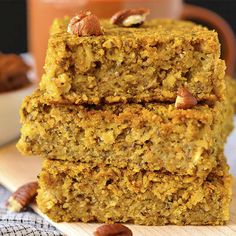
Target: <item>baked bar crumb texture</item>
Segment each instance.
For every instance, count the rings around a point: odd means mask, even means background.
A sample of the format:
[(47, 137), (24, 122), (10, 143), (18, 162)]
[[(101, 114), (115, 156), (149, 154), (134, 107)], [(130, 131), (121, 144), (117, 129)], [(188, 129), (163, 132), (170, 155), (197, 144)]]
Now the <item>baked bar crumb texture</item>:
[(199, 178), (195, 176), (189, 176), (173, 175), (167, 172), (143, 171), (135, 172), (137, 171), (127, 168), (119, 168), (109, 165), (97, 165), (90, 163), (73, 163), (64, 161), (50, 160), (45, 160), (43, 166), (39, 179), (40, 190), (38, 194), (37, 201), (39, 208), (52, 219), (57, 222), (65, 221), (66, 222), (80, 221), (87, 222), (105, 222), (109, 223), (118, 222), (123, 222), (147, 225), (163, 225), (167, 224), (188, 225), (221, 225), (226, 223), (229, 219), (229, 206), (231, 198), (231, 177), (228, 173), (228, 168), (226, 164), (222, 163), (209, 174), (206, 179)]
[(45, 66), (45, 74), (41, 80), (40, 87), (48, 101), (64, 103), (89, 104), (124, 102), (150, 102), (154, 101), (175, 102), (177, 88), (184, 86), (200, 101), (214, 102), (223, 99), (225, 91), (225, 64), (220, 58), (220, 46), (217, 33), (189, 22), (166, 20), (152, 20), (137, 28), (127, 28), (115, 26), (106, 21), (102, 21), (102, 26), (104, 30), (104, 36), (78, 37), (67, 32), (68, 19), (56, 19), (52, 25)]
[[(234, 87), (231, 79), (225, 77), (225, 63), (220, 58), (220, 46), (217, 33), (189, 22), (168, 20), (151, 20), (138, 27), (118, 27), (105, 20), (101, 22), (104, 35), (80, 37), (67, 32), (68, 18), (55, 20), (51, 29), (45, 66), (45, 73), (40, 83), (40, 87), (35, 93), (24, 100), (21, 111), (22, 135), (16, 147), (25, 155), (39, 155), (44, 158), (42, 170), (39, 176), (39, 189), (37, 199), (38, 206), (48, 217), (57, 222), (104, 222), (108, 223), (119, 222), (146, 225), (224, 225), (229, 219), (229, 206), (231, 199), (231, 177), (223, 154), (225, 142), (232, 128)], [(175, 105), (177, 90), (183, 87), (199, 102), (191, 109), (176, 109)]]
[(23, 104), (21, 115), (23, 126), (21, 130), (22, 135), (17, 147), (24, 155), (42, 155), (48, 158), (66, 160), (74, 162), (78, 161), (111, 164), (117, 167), (124, 167), (129, 166), (136, 169), (157, 170), (164, 169), (172, 173), (193, 174), (203, 175), (208, 174), (213, 167), (217, 165), (217, 155), (223, 150), (223, 146), (228, 135), (232, 128), (232, 121), (233, 107), (227, 99), (225, 102), (217, 102), (215, 106), (211, 107), (207, 105), (200, 105), (188, 110), (179, 110), (175, 108), (173, 104), (124, 104), (97, 106), (85, 106), (50, 104), (46, 104), (38, 91), (33, 96), (26, 98)]

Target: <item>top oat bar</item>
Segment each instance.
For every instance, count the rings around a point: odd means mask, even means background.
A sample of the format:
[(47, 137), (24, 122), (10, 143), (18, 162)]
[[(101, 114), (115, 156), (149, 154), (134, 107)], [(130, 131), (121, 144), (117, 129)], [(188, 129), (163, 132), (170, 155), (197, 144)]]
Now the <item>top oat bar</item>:
[(77, 36), (67, 32), (69, 18), (54, 20), (51, 30), (45, 66), (45, 73), (40, 83), (40, 87), (47, 100), (53, 102), (83, 104), (92, 104), (124, 102), (174, 102), (178, 88), (184, 86), (200, 101), (213, 102), (217, 100), (221, 100), (225, 93), (225, 63), (220, 58), (220, 46), (217, 33), (206, 28), (189, 22), (157, 19), (145, 22), (142, 26), (126, 28), (113, 25), (107, 20), (101, 21), (104, 34), (99, 36)]

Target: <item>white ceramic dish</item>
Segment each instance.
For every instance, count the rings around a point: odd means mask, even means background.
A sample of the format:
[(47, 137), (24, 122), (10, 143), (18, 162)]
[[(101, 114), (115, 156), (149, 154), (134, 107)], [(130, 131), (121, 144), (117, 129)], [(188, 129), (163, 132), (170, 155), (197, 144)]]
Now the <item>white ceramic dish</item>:
[(20, 124), (19, 111), (23, 98), (28, 95), (32, 93), (32, 92), (35, 88), (35, 84), (31, 84), (26, 87), (16, 90), (8, 92), (2, 93), (0, 93), (0, 146), (1, 146), (15, 139), (19, 136), (20, 130)]

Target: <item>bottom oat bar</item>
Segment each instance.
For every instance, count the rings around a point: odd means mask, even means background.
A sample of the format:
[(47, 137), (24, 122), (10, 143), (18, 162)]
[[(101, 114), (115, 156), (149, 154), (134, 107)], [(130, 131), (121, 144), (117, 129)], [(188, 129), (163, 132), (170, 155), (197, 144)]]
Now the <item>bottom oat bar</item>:
[(37, 202), (40, 209), (53, 220), (58, 222), (62, 221), (71, 222), (75, 221), (92, 222), (104, 222), (108, 223), (117, 222), (126, 222), (145, 225), (163, 225), (167, 224), (188, 225), (221, 225), (226, 223), (229, 219), (229, 206), (231, 199), (231, 177), (228, 173), (228, 167), (224, 160), (223, 154), (221, 155), (219, 165), (205, 178), (200, 178), (196, 176), (180, 175), (170, 174), (169, 172), (153, 171), (149, 170), (145, 171), (138, 171), (128, 168), (118, 168), (111, 165), (88, 163), (74, 163), (66, 161), (49, 160), (45, 159), (39, 179), (40, 188), (37, 199)]

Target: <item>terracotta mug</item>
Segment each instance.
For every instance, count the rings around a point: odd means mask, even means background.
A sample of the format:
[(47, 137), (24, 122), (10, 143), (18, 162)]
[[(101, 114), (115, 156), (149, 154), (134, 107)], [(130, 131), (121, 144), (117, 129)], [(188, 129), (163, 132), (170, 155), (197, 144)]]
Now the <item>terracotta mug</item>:
[(100, 18), (109, 18), (116, 12), (122, 9), (140, 7), (146, 7), (152, 9), (149, 18), (169, 18), (176, 19), (197, 20), (215, 29), (219, 34), (222, 45), (223, 59), (226, 59), (227, 69), (227, 74), (232, 76), (235, 68), (236, 54), (235, 35), (225, 20), (213, 12), (203, 8), (195, 6), (184, 4), (182, 0), (105, 0), (28, 0), (28, 24), (29, 48), (35, 59), (38, 78), (42, 76), (48, 37), (49, 28), (52, 22), (55, 17), (61, 17), (65, 15), (73, 15), (81, 9), (89, 9)]

